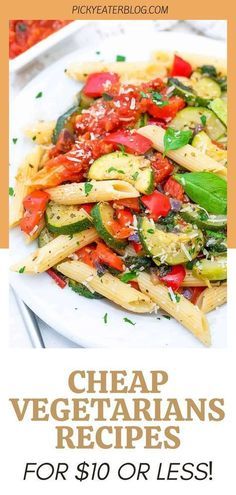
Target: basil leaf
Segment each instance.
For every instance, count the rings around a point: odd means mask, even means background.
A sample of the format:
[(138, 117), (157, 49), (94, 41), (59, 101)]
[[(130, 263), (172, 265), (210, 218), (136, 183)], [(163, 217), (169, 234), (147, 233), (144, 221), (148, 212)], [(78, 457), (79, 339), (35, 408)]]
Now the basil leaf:
[(171, 150), (175, 150), (180, 148), (188, 144), (192, 136), (192, 131), (188, 130), (176, 130), (170, 127), (165, 131), (164, 140), (164, 155), (167, 151)]
[(120, 277), (120, 280), (125, 283), (129, 283), (128, 282), (137, 278), (137, 273), (134, 271), (130, 271), (132, 272), (128, 272), (124, 274)]
[(185, 191), (189, 198), (200, 206), (206, 209), (210, 213), (222, 215), (226, 214), (227, 210), (227, 185), (225, 180), (211, 172), (192, 172), (194, 173), (176, 174), (175, 173), (174, 177), (183, 187)]

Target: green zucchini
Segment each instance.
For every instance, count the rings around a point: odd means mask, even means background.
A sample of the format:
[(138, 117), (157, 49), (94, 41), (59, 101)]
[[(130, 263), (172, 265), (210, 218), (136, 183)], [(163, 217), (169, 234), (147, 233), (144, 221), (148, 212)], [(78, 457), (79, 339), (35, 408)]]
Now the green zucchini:
[(71, 279), (69, 279), (68, 285), (72, 290), (80, 295), (89, 299), (100, 299), (104, 297), (99, 294), (100, 293), (94, 292), (93, 292), (86, 287), (86, 286)]
[(138, 222), (139, 236), (144, 249), (146, 253), (153, 257), (153, 261), (158, 265), (163, 264), (175, 265), (186, 262), (196, 257), (202, 248), (204, 243), (203, 234), (199, 229), (194, 229), (190, 224), (181, 233), (166, 232), (158, 228), (152, 221), (145, 217), (139, 217)]
[(48, 205), (46, 211), (46, 222), (48, 230), (53, 233), (69, 235), (85, 230), (91, 226), (92, 222), (88, 214), (82, 208), (78, 209), (76, 206), (72, 206), (57, 204), (51, 201)]
[(227, 103), (220, 98), (216, 98), (211, 102), (209, 106), (211, 109), (216, 115), (223, 123), (226, 127), (227, 125)]
[(185, 221), (197, 225), (201, 229), (207, 229), (215, 231), (224, 229), (227, 225), (227, 219), (226, 215), (216, 215), (207, 213), (206, 211), (197, 205), (187, 204), (183, 208), (180, 212), (180, 214)]
[(220, 148), (213, 143), (212, 142), (208, 135), (203, 131), (202, 131), (198, 133), (194, 136), (194, 137), (191, 144), (202, 152), (206, 154), (218, 162), (225, 166), (227, 165), (227, 150)]
[(169, 78), (168, 81), (168, 85), (172, 87), (174, 87), (173, 94), (174, 94), (181, 97), (191, 106), (207, 106), (210, 102), (210, 100), (201, 96), (197, 94), (193, 88), (182, 83), (179, 79), (175, 78)]
[(94, 102), (95, 101), (94, 98), (89, 97), (84, 94), (82, 89), (78, 95), (78, 102), (81, 109), (88, 109)]
[(54, 235), (49, 231), (47, 227), (44, 227), (40, 233), (38, 237), (38, 244), (39, 248), (40, 248), (44, 246), (50, 242), (55, 238), (55, 235)]
[(197, 261), (194, 265), (192, 269), (193, 275), (201, 279), (206, 279), (211, 281), (226, 280), (227, 278), (227, 258), (222, 256), (214, 259), (214, 261), (205, 259)]
[(116, 239), (113, 234), (110, 227), (112, 220), (113, 222), (115, 210), (107, 203), (98, 203), (92, 208), (91, 215), (93, 219), (94, 226), (97, 231), (99, 235), (105, 242), (109, 246), (116, 251), (122, 253), (127, 245), (126, 241)]
[(212, 79), (208, 77), (201, 77), (194, 85), (194, 89), (199, 97), (201, 98), (209, 101), (209, 99), (211, 100), (215, 98), (219, 98), (221, 95), (221, 90), (220, 86), (217, 82)]
[(218, 118), (212, 110), (202, 107), (192, 108), (194, 107), (186, 107), (179, 111), (176, 116), (171, 122), (171, 127), (177, 130), (189, 129), (193, 131), (197, 125), (204, 125), (206, 132), (211, 139), (217, 141), (221, 136), (226, 135), (226, 129), (222, 122)]
[(52, 142), (55, 146), (59, 137), (61, 131), (65, 128), (69, 129), (67, 130), (72, 130), (70, 125), (70, 121), (73, 116), (80, 113), (81, 110), (79, 105), (74, 105), (70, 108), (63, 114), (58, 118), (53, 133), (52, 138)]
[(100, 180), (118, 179), (127, 181), (133, 185), (140, 192), (144, 194), (149, 194), (153, 192), (154, 188), (154, 173), (149, 161), (143, 158), (143, 157), (117, 151), (112, 153), (106, 154), (94, 161), (89, 170), (88, 177), (89, 179)]
[(211, 255), (215, 255), (216, 256), (221, 254), (225, 254), (227, 251), (227, 239), (225, 233), (221, 232), (217, 232), (209, 230), (206, 230), (205, 235), (205, 245), (206, 249), (210, 252)]

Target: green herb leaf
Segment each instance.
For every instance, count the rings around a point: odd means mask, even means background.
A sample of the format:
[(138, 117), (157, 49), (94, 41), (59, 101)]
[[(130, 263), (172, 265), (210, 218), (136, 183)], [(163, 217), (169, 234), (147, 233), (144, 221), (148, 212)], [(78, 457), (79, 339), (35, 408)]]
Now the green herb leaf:
[(41, 91), (35, 96), (36, 100), (37, 98), (41, 98), (43, 96), (43, 92)]
[(210, 172), (191, 172), (193, 173), (175, 174), (174, 177), (183, 187), (189, 198), (200, 206), (206, 209), (210, 213), (222, 215), (226, 214), (227, 210), (227, 184), (224, 179)]
[(101, 52), (99, 51), (94, 52), (97, 54), (95, 55), (100, 55)]
[(126, 57), (122, 55), (117, 55), (116, 58), (117, 63), (118, 62), (122, 62), (126, 61)]
[(21, 274), (24, 273), (26, 267), (24, 266), (20, 268), (18, 272)]
[(136, 181), (139, 175), (139, 173), (137, 170), (132, 176), (133, 180)]
[(204, 127), (206, 124), (207, 119), (205, 115), (201, 115), (200, 119)]
[(164, 155), (167, 151), (171, 150), (175, 150), (181, 148), (187, 144), (188, 144), (192, 136), (192, 131), (188, 130), (176, 130), (170, 127), (165, 131), (164, 140)]
[(125, 146), (121, 144), (118, 145), (118, 146), (122, 154), (123, 155), (127, 156), (127, 153), (125, 151)]
[(154, 234), (155, 232), (155, 230), (153, 229), (147, 229), (147, 232), (151, 234)]
[(13, 138), (12, 140), (14, 145), (15, 144), (16, 144), (18, 139), (19, 138)]
[(172, 318), (168, 315), (163, 315), (165, 314), (161, 315), (166, 319), (170, 320)]
[(125, 317), (124, 319), (123, 317), (124, 322), (128, 323), (134, 326), (135, 324), (136, 326), (136, 323)]
[(169, 102), (167, 100), (163, 100), (163, 95), (157, 92), (153, 91), (151, 95), (152, 95), (152, 100), (157, 106), (162, 107), (169, 105)]
[(213, 78), (217, 77), (217, 73), (216, 68), (212, 65), (204, 65), (200, 67), (200, 72), (205, 75), (210, 77)]
[(36, 136), (33, 136), (32, 139), (34, 142), (36, 140)]
[(9, 196), (14, 196), (14, 188), (13, 187), (9, 187)]
[(106, 314), (103, 316), (104, 323), (107, 324), (108, 320), (108, 313), (104, 313)]
[(87, 182), (88, 183), (85, 183), (84, 187), (85, 195), (88, 196), (89, 192), (93, 189), (93, 185), (91, 183)]
[(137, 273), (134, 271), (130, 271), (132, 272), (128, 272), (124, 274), (120, 277), (120, 280), (125, 283), (129, 282), (129, 281), (133, 280), (137, 277)]

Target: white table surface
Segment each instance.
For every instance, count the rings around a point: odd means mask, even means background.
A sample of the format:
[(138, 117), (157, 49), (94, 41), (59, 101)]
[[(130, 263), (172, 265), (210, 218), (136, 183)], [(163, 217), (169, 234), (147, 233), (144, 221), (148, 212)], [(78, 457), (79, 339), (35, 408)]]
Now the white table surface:
[[(98, 51), (100, 41), (115, 35), (140, 29), (140, 22), (142, 25), (142, 31), (147, 29), (147, 34), (152, 30), (156, 31), (163, 30), (199, 34), (203, 34), (218, 39), (225, 39), (227, 26), (226, 21), (168, 21), (92, 21), (87, 23), (75, 34), (61, 44), (58, 45), (40, 57), (25, 68), (10, 77), (10, 98), (12, 103), (19, 92), (25, 85), (41, 71), (59, 58), (79, 48), (95, 46)], [(19, 348), (26, 348), (32, 346), (24, 324), (18, 310), (13, 291), (10, 289), (10, 338), (9, 343), (10, 347)], [(77, 345), (60, 335), (41, 320), (37, 318), (40, 330), (46, 347), (51, 348), (65, 348), (78, 347)]]

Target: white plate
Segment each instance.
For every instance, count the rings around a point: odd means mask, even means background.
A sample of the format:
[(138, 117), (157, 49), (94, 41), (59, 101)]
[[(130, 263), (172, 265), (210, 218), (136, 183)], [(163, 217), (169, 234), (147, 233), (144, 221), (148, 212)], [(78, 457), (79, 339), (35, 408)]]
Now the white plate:
[(86, 24), (86, 21), (74, 21), (50, 35), (48, 37), (37, 43), (27, 50), (13, 59), (9, 61), (9, 68), (12, 73), (24, 68), (26, 66), (36, 58), (44, 53), (49, 49), (55, 46), (76, 32), (78, 29)]
[[(38, 316), (63, 335), (83, 346), (92, 347), (190, 347), (200, 348), (204, 347), (192, 335), (173, 319), (167, 320), (161, 316), (161, 320), (156, 319), (161, 315), (138, 315), (127, 312), (104, 300), (88, 300), (75, 294), (68, 287), (61, 291), (46, 273), (36, 276), (23, 275), (11, 273), (11, 283), (19, 295)], [(23, 136), (22, 130), (26, 125), (39, 119), (54, 119), (70, 106), (74, 95), (80, 88), (80, 84), (67, 78), (64, 71), (70, 61), (80, 60), (86, 61), (98, 59), (94, 51), (101, 51), (100, 59), (115, 60), (116, 54), (126, 55), (127, 60), (146, 60), (154, 49), (172, 49), (214, 55), (222, 57), (226, 56), (226, 48), (224, 44), (203, 37), (187, 35), (179, 33), (158, 33), (143, 42), (142, 36), (136, 39), (125, 36), (117, 38), (112, 38), (89, 50), (77, 51), (62, 59), (45, 70), (27, 85), (17, 98), (11, 113), (11, 138), (18, 138), (17, 143), (11, 146), (11, 153), (10, 162), (13, 176), (20, 161), (32, 146)], [(226, 343), (226, 310), (224, 306), (208, 315), (212, 335), (213, 347), (224, 347)], [(25, 246), (19, 229), (13, 229), (10, 237), (12, 262), (18, 260), (33, 250), (33, 246)], [(127, 317), (137, 324), (134, 326), (124, 322), (123, 317)], [(44, 97), (36, 99), (35, 96), (42, 90)], [(103, 317), (108, 312), (108, 323), (104, 324)]]

